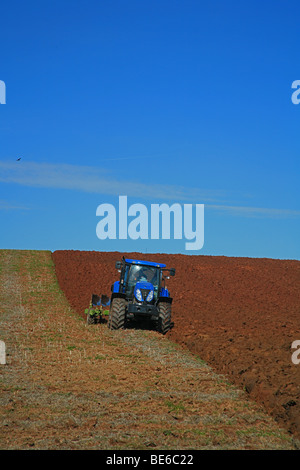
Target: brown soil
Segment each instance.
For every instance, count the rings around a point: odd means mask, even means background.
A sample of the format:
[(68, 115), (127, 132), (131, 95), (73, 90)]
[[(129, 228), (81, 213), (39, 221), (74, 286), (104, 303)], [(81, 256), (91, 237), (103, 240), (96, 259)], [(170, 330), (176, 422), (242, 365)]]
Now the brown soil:
[[(215, 449), (300, 449), (300, 441), (285, 430), (243, 391), (228, 383), (225, 376), (216, 373), (203, 361), (186, 349), (154, 331), (139, 329), (112, 331), (104, 324), (88, 325), (86, 320), (72, 310), (58, 285), (50, 252), (36, 251), (0, 250), (0, 338), (6, 343), (7, 363), (0, 366), (0, 449), (83, 450), (91, 449), (136, 451), (143, 450), (156, 454), (163, 450), (180, 450)], [(76, 279), (73, 293), (82, 289)], [(62, 273), (68, 272), (69, 265), (67, 261)]]
[[(246, 390), (251, 398), (263, 405), (268, 412), (282, 425), (296, 436), (300, 437), (300, 365), (292, 364), (292, 341), (300, 340), (299, 316), (300, 310), (300, 261), (281, 260), (157, 254), (149, 255), (131, 253), (124, 256), (162, 262), (176, 269), (176, 276), (167, 283), (173, 298), (173, 314), (174, 327), (166, 336), (197, 354), (218, 372), (226, 375), (232, 383)], [(115, 269), (115, 261), (121, 259), (123, 253), (64, 251), (57, 251), (52, 254), (59, 283), (72, 307), (81, 315), (89, 304), (92, 293), (110, 294), (110, 288), (113, 281), (117, 280), (118, 273)]]

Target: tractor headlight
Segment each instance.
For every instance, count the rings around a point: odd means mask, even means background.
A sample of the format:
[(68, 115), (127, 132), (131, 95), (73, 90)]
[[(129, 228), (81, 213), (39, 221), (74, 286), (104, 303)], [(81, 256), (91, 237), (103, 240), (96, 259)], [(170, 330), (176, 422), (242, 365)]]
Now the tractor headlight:
[(154, 292), (155, 291), (151, 290), (148, 295), (146, 299), (147, 302), (149, 302), (153, 299), (154, 293)]
[(135, 295), (138, 301), (143, 301), (142, 294), (140, 289), (137, 289), (135, 293)]

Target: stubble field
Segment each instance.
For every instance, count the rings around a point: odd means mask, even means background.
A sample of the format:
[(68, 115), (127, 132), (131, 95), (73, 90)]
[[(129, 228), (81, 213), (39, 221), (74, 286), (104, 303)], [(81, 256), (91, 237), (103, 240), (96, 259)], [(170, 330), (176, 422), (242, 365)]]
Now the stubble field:
[[(289, 410), (297, 410), (299, 394), (299, 369), (291, 363), (290, 343), (297, 335), (296, 323), (297, 299), (292, 296), (294, 303), (287, 303), (285, 324), (274, 314), (269, 343), (266, 329), (267, 315), (275, 302), (282, 306), (281, 297), (288, 284), (291, 291), (295, 290), (300, 267), (296, 262), (278, 268), (279, 275), (268, 275), (281, 286), (278, 297), (266, 304), (262, 286), (257, 307), (255, 300), (250, 304), (251, 291), (244, 290), (244, 298), (234, 302), (233, 295), (239, 296), (237, 287), (249, 281), (255, 260), (240, 260), (237, 266), (236, 260), (199, 257), (191, 258), (153, 255), (152, 259), (159, 259), (178, 270), (169, 286), (174, 298), (174, 328), (165, 336), (145, 329), (109, 330), (106, 324), (88, 325), (83, 314), (93, 292), (109, 292), (111, 282), (116, 278), (115, 261), (121, 257), (119, 253), (101, 253), (0, 250), (0, 338), (6, 343), (7, 363), (0, 366), (0, 449), (102, 450), (147, 450), (152, 453), (159, 450), (256, 449), (299, 449), (296, 420)], [(267, 403), (257, 399), (251, 390), (259, 390), (263, 383), (269, 398), (275, 388), (280, 392), (274, 395), (281, 413), (268, 411)], [(247, 374), (255, 377), (252, 389), (249, 382), (242, 383)], [(274, 364), (267, 352), (269, 344), (275, 356)], [(259, 307), (262, 313), (259, 322), (256, 311)], [(281, 276), (287, 268), (287, 275), (282, 281)], [(264, 273), (268, 272), (268, 260)], [(286, 332), (281, 339), (280, 331)], [(238, 308), (243, 312), (241, 319)]]

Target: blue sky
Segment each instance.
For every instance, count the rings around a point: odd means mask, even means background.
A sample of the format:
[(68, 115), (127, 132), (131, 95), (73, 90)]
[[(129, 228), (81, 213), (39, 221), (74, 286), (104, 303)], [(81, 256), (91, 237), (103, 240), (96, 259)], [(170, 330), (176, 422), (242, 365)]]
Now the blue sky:
[[(292, 82), (300, 79), (299, 50), (300, 32), (299, 28), (300, 4), (296, 1), (164, 1), (18, 1), (12, 1), (1, 4), (0, 55), (0, 79), (6, 83), (6, 105), (0, 105), (0, 248), (33, 249), (77, 249), (81, 250), (161, 252), (212, 255), (300, 259), (300, 209), (299, 204), (300, 106), (292, 103)], [(141, 203), (149, 208), (152, 203), (205, 204), (204, 247), (198, 252), (185, 252), (184, 240), (99, 240), (96, 235), (96, 208), (103, 203), (111, 203), (118, 209), (118, 195), (128, 195), (128, 204)]]

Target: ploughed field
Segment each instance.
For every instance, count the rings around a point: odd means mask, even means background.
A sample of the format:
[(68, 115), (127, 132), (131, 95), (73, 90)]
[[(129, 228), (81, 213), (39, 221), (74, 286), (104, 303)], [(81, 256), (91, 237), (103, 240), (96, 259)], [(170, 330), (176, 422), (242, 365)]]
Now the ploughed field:
[[(232, 383), (246, 390), (250, 397), (264, 406), (267, 411), (283, 426), (296, 436), (300, 437), (300, 365), (292, 363), (292, 343), (296, 340), (300, 340), (300, 262), (295, 260), (283, 260), (180, 255), (126, 253), (125, 257), (161, 262), (176, 269), (176, 275), (169, 280), (167, 284), (173, 298), (172, 311), (173, 328), (167, 333), (167, 337), (197, 354), (218, 372), (227, 376)], [(89, 305), (92, 293), (110, 295), (112, 283), (118, 279), (119, 274), (115, 268), (115, 261), (120, 260), (124, 253), (112, 252), (88, 252), (68, 251), (55, 251), (52, 255), (59, 284), (70, 304), (80, 315), (84, 315), (84, 311)]]
[[(193, 450), (240, 449), (291, 450), (300, 448), (300, 441), (266, 413), (263, 407), (250, 399), (246, 392), (231, 384), (223, 374), (217, 374), (207, 363), (187, 349), (155, 331), (133, 328), (118, 331), (108, 329), (106, 323), (90, 324), (72, 309), (58, 284), (51, 251), (0, 250), (0, 337), (6, 346), (6, 364), (0, 365), (0, 449), (4, 450), (125, 450), (129, 451), (146, 450), (148, 455), (165, 450), (189, 451)], [(72, 268), (68, 280), (77, 273), (84, 279), (80, 266), (66, 261), (62, 266), (62, 278), (68, 267)], [(75, 276), (73, 293), (81, 293), (84, 284)], [(57, 259), (63, 260), (63, 256), (57, 255)]]

